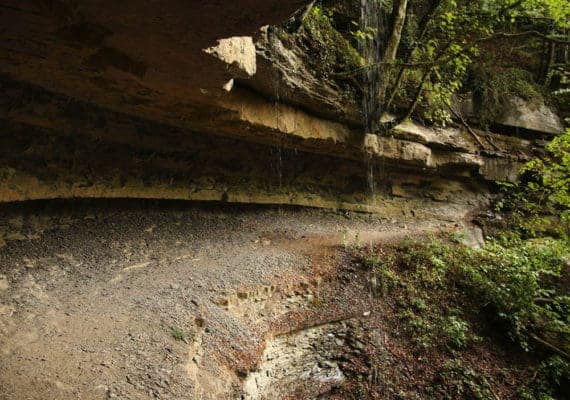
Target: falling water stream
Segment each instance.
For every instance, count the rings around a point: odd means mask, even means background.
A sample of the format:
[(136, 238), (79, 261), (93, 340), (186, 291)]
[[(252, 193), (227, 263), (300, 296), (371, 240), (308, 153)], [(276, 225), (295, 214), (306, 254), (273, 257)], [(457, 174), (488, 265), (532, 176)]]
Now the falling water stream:
[(359, 40), (359, 49), (365, 64), (361, 77), (363, 85), (362, 115), (365, 132), (373, 134), (376, 130), (378, 121), (381, 114), (381, 106), (377, 100), (377, 93), (379, 88), (380, 76), (380, 64), (383, 52), (383, 41), (380, 40), (384, 25), (384, 14), (382, 11), (382, 5), (384, 0), (361, 0), (360, 31), (366, 35), (365, 40)]
[[(384, 29), (386, 15), (383, 11), (383, 5), (386, 0), (360, 0), (360, 21), (359, 28), (365, 35), (365, 40), (358, 40), (359, 50), (364, 60), (365, 66), (362, 72), (361, 81), (363, 89), (362, 104), (362, 123), (366, 133), (376, 133), (381, 113), (381, 106), (377, 99), (380, 80), (380, 64), (384, 50), (382, 36)], [(282, 143), (280, 142), (271, 148), (271, 168), (277, 179), (278, 190), (282, 191), (283, 179), (283, 160)], [(366, 181), (371, 200), (375, 203), (377, 159), (368, 154), (366, 162)], [(276, 124), (277, 131), (281, 123), (280, 106), (281, 97), (280, 88), (280, 76), (276, 69), (274, 80), (274, 105)], [(273, 41), (276, 35), (270, 27), (268, 33), (268, 39)]]
[[(271, 147), (271, 154), (272, 164), (271, 166), (277, 178), (278, 191), (281, 192), (283, 184), (283, 145), (281, 139), (279, 139), (277, 144)], [(273, 78), (274, 90), (274, 96), (275, 126), (278, 132), (281, 124), (281, 116), (280, 107), (281, 99), (280, 86), (281, 78), (277, 69), (275, 69)], [(273, 27), (269, 27), (268, 34), (268, 38), (271, 42), (276, 39), (275, 33)]]
[[(362, 112), (362, 122), (366, 133), (375, 133), (377, 130), (378, 122), (382, 112), (381, 107), (377, 99), (377, 93), (379, 88), (380, 78), (380, 64), (383, 52), (383, 42), (380, 38), (384, 27), (384, 14), (382, 11), (382, 5), (384, 0), (361, 0), (360, 15), (360, 31), (365, 34), (365, 40), (359, 40), (359, 49), (361, 54), (364, 59), (365, 67), (363, 70), (361, 80), (363, 85)], [(373, 156), (367, 155), (367, 172), (366, 172), (368, 188), (374, 203), (376, 190), (375, 175), (376, 162)]]

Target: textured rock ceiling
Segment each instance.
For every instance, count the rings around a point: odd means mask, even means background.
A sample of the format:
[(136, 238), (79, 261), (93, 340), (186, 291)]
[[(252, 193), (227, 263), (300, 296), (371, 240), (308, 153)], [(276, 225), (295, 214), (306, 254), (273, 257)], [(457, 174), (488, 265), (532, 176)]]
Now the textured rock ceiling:
[(203, 49), (215, 44), (217, 39), (252, 34), (263, 25), (282, 21), (307, 2), (302, 0), (185, 0), (1, 0), (0, 5), (0, 73), (13, 79), (37, 84), (50, 90), (111, 108), (132, 111), (133, 106), (138, 106), (141, 114), (172, 112), (183, 116), (187, 111), (181, 104), (211, 89), (219, 88), (232, 77), (227, 65), (204, 53)]

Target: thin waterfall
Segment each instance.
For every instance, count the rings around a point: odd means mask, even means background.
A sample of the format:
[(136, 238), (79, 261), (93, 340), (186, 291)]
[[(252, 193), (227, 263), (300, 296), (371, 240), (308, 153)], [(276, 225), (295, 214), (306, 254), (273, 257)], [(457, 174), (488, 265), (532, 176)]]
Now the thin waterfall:
[(384, 28), (384, 14), (382, 8), (383, 0), (361, 0), (360, 30), (365, 34), (365, 38), (359, 41), (359, 49), (365, 63), (365, 67), (361, 76), (363, 87), (362, 112), (363, 125), (366, 133), (374, 133), (377, 131), (378, 123), (381, 113), (381, 106), (377, 100), (380, 78), (380, 64), (383, 52), (383, 42), (381, 39)]
[[(283, 183), (283, 162), (281, 138), (279, 138), (277, 144), (271, 147), (272, 166), (277, 178), (278, 190), (281, 191)], [(274, 75), (274, 96), (275, 124), (276, 130), (278, 131), (280, 126), (281, 120), (280, 108), (281, 104), (280, 84), (281, 78), (278, 70), (275, 68)], [(267, 33), (269, 42), (273, 42), (276, 37), (274, 26), (270, 26)]]
[[(383, 47), (382, 34), (384, 33), (385, 17), (382, 7), (384, 0), (361, 0), (360, 30), (364, 33), (364, 39), (359, 41), (359, 49), (365, 63), (365, 67), (362, 73), (361, 80), (363, 89), (362, 108), (362, 121), (365, 132), (373, 134), (377, 132), (379, 119), (382, 113), (381, 106), (378, 101), (378, 93), (381, 76), (380, 75), (380, 64), (384, 50)], [(366, 172), (367, 184), (372, 203), (376, 203), (376, 182), (375, 171), (377, 164), (374, 156), (368, 153), (366, 163), (367, 170)]]
[(368, 189), (372, 197), (371, 199), (374, 204), (376, 201), (376, 189), (375, 172), (376, 164), (375, 160), (372, 156), (368, 155), (367, 158), (367, 179)]

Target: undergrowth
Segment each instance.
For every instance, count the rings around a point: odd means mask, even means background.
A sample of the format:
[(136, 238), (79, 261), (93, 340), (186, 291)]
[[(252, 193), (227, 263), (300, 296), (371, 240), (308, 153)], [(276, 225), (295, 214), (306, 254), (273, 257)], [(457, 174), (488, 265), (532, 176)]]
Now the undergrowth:
[(570, 249), (567, 241), (554, 239), (526, 240), (512, 234), (493, 238), (481, 249), (470, 249), (453, 237), (433, 237), (423, 241), (407, 241), (393, 248), (360, 250), (360, 263), (370, 270), (377, 296), (388, 297), (396, 302), (399, 320), (410, 342), (418, 352), (438, 351), (447, 354), (447, 361), (440, 369), (428, 390), (439, 398), (495, 399), (486, 376), (461, 359), (481, 341), (496, 341), (523, 354), (536, 354), (538, 361), (534, 368), (534, 380), (520, 390), (519, 398), (559, 398), (562, 388), (569, 384), (570, 372), (566, 357), (570, 350), (570, 294), (567, 287), (559, 284), (561, 279), (568, 274), (568, 256)]
[(536, 159), (526, 164), (522, 169), (522, 176), (520, 182), (516, 183), (500, 182), (504, 195), (496, 205), (496, 211), (501, 212), (505, 217), (503, 226), (499, 226), (499, 229), (505, 229), (509, 226), (514, 227), (525, 237), (553, 236), (568, 240), (570, 232), (570, 129), (557, 137), (547, 145), (547, 155), (542, 159)]
[(188, 334), (184, 331), (178, 327), (172, 326), (170, 329), (171, 336), (176, 340), (178, 341), (182, 341), (186, 343), (188, 343)]

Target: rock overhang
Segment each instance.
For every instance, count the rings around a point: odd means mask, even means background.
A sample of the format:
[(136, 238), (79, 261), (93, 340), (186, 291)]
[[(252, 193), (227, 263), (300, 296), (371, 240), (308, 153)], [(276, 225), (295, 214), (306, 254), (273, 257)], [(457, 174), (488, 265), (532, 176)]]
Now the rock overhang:
[[(1, 196), (3, 201), (59, 197), (158, 197), (245, 202), (281, 203), (380, 211), (371, 201), (366, 178), (371, 161), (381, 169), (378, 186), (392, 197), (405, 193), (447, 202), (441, 194), (442, 181), (458, 182), (459, 186), (479, 185), (498, 180), (516, 180), (518, 166), (535, 154), (529, 141), (495, 134), (481, 148), (463, 128), (432, 129), (407, 121), (396, 127), (389, 136), (364, 135), (358, 127), (356, 105), (342, 100), (331, 86), (318, 91), (318, 83), (296, 55), (271, 54), (278, 46), (260, 53), (250, 36), (262, 25), (282, 21), (305, 1), (223, 1), (189, 4), (174, 0), (162, 2), (158, 8), (136, 0), (113, 4), (107, 1), (65, 2), (39, 2), (28, 0), (2, 10), (7, 29), (2, 34), (9, 43), (19, 41), (22, 49), (0, 49), (6, 61), (0, 65), (1, 84), (8, 95), (0, 108), (1, 123), (16, 136), (23, 130), (38, 131), (54, 140), (74, 141), (68, 151), (80, 154), (101, 151), (101, 144), (93, 144), (94, 138), (115, 151), (126, 160), (113, 165), (114, 171), (129, 171), (130, 178), (106, 170), (106, 179), (129, 181), (125, 184), (108, 185), (84, 172), (97, 169), (97, 159), (83, 155), (77, 171), (56, 181), (45, 182), (28, 168), (22, 182), (43, 189), (24, 188), (12, 179), (10, 195)], [(53, 147), (42, 154), (21, 148), (37, 158), (29, 157), (31, 164), (68, 163), (69, 155), (49, 154)], [(276, 97), (264, 91), (269, 77), (276, 77), (274, 84), (281, 90)], [(298, 165), (307, 163), (301, 168), (285, 165), (280, 155), (290, 152)], [(5, 171), (19, 171), (6, 156), (2, 166)], [(270, 183), (288, 176), (293, 180), (289, 187)], [(409, 190), (409, 186), (421, 181), (426, 193)], [(190, 176), (190, 184), (175, 186), (181, 175)], [(241, 188), (234, 186), (238, 174), (246, 176)], [(39, 146), (33, 138), (28, 138), (31, 150)], [(298, 63), (297, 68), (288, 68), (284, 61)], [(272, 154), (269, 159), (257, 156), (266, 151)], [(318, 169), (325, 171), (318, 184)], [(188, 160), (193, 158), (202, 160), (199, 165)], [(249, 179), (257, 172), (261, 179)], [(13, 138), (4, 141), (13, 146)], [(307, 156), (295, 158), (298, 152)], [(237, 150), (229, 156), (231, 147)]]

